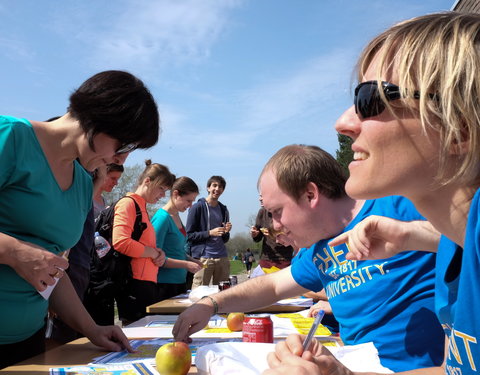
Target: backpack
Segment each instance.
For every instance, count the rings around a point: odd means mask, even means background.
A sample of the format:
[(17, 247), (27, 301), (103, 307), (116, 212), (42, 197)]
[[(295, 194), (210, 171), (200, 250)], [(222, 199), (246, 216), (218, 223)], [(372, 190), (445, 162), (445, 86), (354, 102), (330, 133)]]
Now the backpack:
[[(90, 291), (97, 295), (101, 293), (113, 294), (124, 291), (132, 278), (131, 258), (115, 250), (112, 246), (109, 252), (101, 258), (97, 254), (95, 250), (91, 251), (90, 274), (90, 283), (89, 287)], [(131, 238), (138, 241), (147, 226), (142, 220), (142, 215), (141, 210), (135, 199), (129, 196), (124, 196), (110, 206), (101, 211), (99, 215), (95, 220), (95, 230), (112, 245), (112, 238), (113, 222), (115, 211), (115, 207), (119, 200), (126, 198), (132, 199), (135, 205), (136, 215), (133, 232)]]
[(248, 258), (248, 262), (251, 263), (253, 263), (255, 260), (254, 256), (252, 255), (251, 254)]

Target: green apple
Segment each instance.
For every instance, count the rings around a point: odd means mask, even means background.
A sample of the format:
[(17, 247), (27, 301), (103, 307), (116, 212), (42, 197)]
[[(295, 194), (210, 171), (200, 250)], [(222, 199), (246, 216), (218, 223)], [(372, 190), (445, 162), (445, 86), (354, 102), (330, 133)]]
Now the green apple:
[(158, 350), (156, 354), (156, 368), (160, 375), (185, 375), (189, 372), (191, 365), (191, 352), (188, 345), (183, 342), (172, 342), (163, 345)]

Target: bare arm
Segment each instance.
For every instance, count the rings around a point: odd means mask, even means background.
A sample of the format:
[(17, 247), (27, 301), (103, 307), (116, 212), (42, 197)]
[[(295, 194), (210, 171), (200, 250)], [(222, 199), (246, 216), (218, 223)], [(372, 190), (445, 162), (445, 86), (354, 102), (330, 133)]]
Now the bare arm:
[[(279, 300), (285, 298), (300, 295), (307, 291), (295, 282), (290, 271), (290, 266), (280, 271), (246, 281), (223, 291), (210, 296), (215, 302), (218, 307), (218, 312), (226, 313), (231, 312), (242, 312), (254, 310), (258, 308), (270, 305)], [(207, 325), (210, 318), (214, 313), (215, 307), (210, 298), (204, 298), (194, 304), (182, 313), (177, 320), (172, 331), (176, 340), (183, 341), (187, 341), (190, 335), (202, 329)]]
[(88, 337), (92, 343), (110, 351), (119, 351), (125, 349), (131, 352), (133, 351), (126, 336), (118, 326), (100, 326), (96, 324), (86, 310), (75, 291), (67, 274), (61, 278), (53, 291), (49, 301), (52, 309), (64, 322), (72, 328)]
[(54, 254), (35, 244), (19, 240), (6, 234), (0, 233), (0, 264), (5, 264), (13, 268), (17, 274), (23, 278), (28, 282), (37, 290), (43, 291), (49, 285), (53, 285), (55, 281), (52, 275), (56, 274), (58, 269), (64, 269), (68, 268), (68, 261), (60, 256)]
[(188, 260), (181, 260), (167, 257), (163, 267), (168, 268), (184, 268), (188, 270), (188, 271), (192, 273), (196, 273), (197, 272), (203, 268), (203, 264), (201, 262), (190, 257), (190, 259)]
[(351, 230), (344, 233), (329, 242), (329, 246), (336, 246), (346, 242), (350, 251), (346, 257), (350, 260), (382, 259), (388, 258), (403, 251), (410, 250), (416, 250), (432, 252), (436, 252), (440, 238), (440, 233), (427, 221), (417, 221), (405, 222), (385, 217), (372, 215), (359, 223)]

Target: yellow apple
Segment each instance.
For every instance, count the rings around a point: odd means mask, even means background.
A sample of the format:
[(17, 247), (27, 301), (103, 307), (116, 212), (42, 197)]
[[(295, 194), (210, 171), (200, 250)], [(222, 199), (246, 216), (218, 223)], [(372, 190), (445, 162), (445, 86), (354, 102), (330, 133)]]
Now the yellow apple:
[(245, 314), (243, 313), (237, 312), (233, 312), (228, 314), (227, 319), (227, 327), (232, 331), (242, 331), (243, 327), (243, 322), (245, 318)]
[(156, 368), (160, 375), (185, 375), (189, 372), (191, 365), (191, 352), (188, 345), (183, 342), (172, 342), (163, 345), (158, 350), (156, 354)]

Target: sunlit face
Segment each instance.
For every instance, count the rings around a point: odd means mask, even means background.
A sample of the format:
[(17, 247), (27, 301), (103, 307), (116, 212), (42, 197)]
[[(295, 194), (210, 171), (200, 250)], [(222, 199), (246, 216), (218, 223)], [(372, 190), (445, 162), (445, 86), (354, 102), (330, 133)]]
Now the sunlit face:
[[(423, 132), (420, 119), (405, 110), (396, 110), (397, 119), (387, 108), (377, 116), (361, 119), (356, 115), (354, 105), (343, 113), (335, 124), (336, 131), (353, 139), (352, 149), (354, 153), (354, 161), (349, 164), (350, 176), (346, 184), (346, 190), (349, 196), (358, 199), (368, 199), (391, 195), (403, 195), (411, 199), (423, 194), (431, 194), (433, 187), (433, 179), (438, 168), (439, 140), (438, 134), (430, 130), (427, 134)], [(364, 76), (364, 81), (375, 80), (375, 58)], [(399, 80), (394, 77), (381, 77), (386, 81), (397, 84)], [(402, 99), (395, 102), (396, 107), (402, 104)]]
[(176, 209), (180, 212), (184, 212), (189, 208), (190, 208), (195, 201), (198, 195), (198, 193), (193, 192), (181, 196), (179, 195), (177, 190), (172, 191), (172, 196), (171, 198)]
[(122, 174), (122, 172), (118, 171), (111, 171), (109, 172), (108, 172), (102, 187), (102, 190), (106, 192), (111, 192), (116, 185), (118, 184), (118, 180), (119, 180)]
[(129, 153), (117, 154), (116, 150), (121, 146), (121, 142), (103, 133), (100, 133), (94, 136), (93, 142), (95, 151), (90, 148), (86, 134), (79, 141), (79, 155), (78, 157), (80, 162), (85, 169), (89, 171), (93, 171), (102, 166), (112, 163), (122, 165), (128, 157)]
[(283, 233), (278, 236), (282, 242), (289, 243), (294, 242), (295, 246), (300, 247), (307, 247), (320, 240), (318, 228), (315, 228), (315, 212), (310, 203), (305, 192), (298, 202), (290, 196), (283, 192), (278, 185), (275, 175), (271, 170), (266, 170), (263, 174), (260, 180), (259, 187), (261, 194), (264, 208), (272, 214), (272, 224), (274, 229)]
[(207, 189), (209, 196), (215, 199), (219, 199), (220, 195), (224, 192), (224, 188), (218, 182), (214, 181), (213, 181)]
[(154, 204), (156, 203), (161, 199), (165, 197), (166, 193), (169, 189), (169, 187), (156, 184), (150, 184), (144, 197), (147, 203)]

